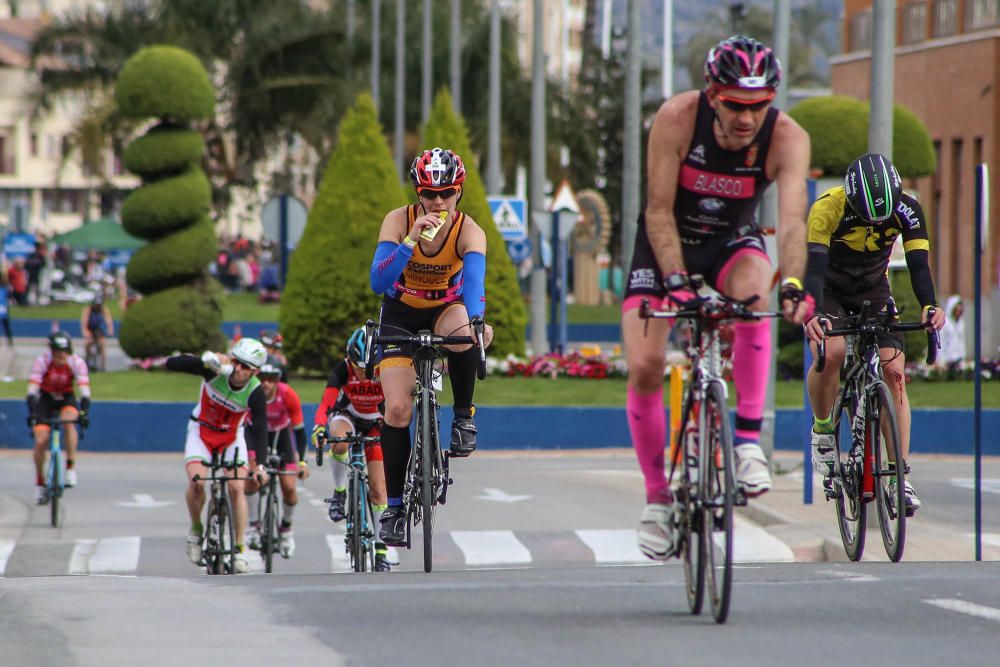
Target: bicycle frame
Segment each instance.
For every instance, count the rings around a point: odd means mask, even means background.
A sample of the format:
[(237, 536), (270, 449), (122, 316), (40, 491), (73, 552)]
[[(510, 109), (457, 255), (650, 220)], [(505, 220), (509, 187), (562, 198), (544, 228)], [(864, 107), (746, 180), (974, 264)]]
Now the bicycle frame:
[[(355, 572), (374, 571), (374, 553), (376, 538), (376, 528), (373, 522), (374, 513), (370, 498), (365, 445), (379, 442), (381, 438), (377, 436), (364, 436), (352, 431), (349, 435), (329, 437), (328, 444), (347, 443), (349, 458), (347, 464), (334, 461), (333, 465), (347, 465), (350, 471), (348, 486), (347, 504), (345, 508), (346, 519), (345, 548), (351, 557)], [(322, 466), (322, 446), (317, 451), (317, 463)]]
[[(239, 467), (236, 461), (228, 462), (223, 460), (223, 450), (212, 450), (212, 461), (207, 464), (210, 474), (206, 478), (196, 474), (191, 480), (195, 482), (209, 481), (210, 485), (201, 564), (207, 567), (207, 574), (234, 574), (233, 558), (237, 552), (235, 536), (235, 519), (228, 490), (228, 482), (251, 479), (247, 477), (240, 478), (235, 472)], [(219, 474), (220, 471), (234, 471), (234, 475)], [(228, 535), (229, 547), (224, 546)]]

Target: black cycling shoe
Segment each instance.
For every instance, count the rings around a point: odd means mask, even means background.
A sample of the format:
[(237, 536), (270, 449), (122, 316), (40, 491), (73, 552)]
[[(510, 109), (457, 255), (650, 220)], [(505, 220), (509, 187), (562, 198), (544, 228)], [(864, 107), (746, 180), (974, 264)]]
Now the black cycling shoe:
[(452, 427), (450, 449), (451, 455), (455, 457), (467, 457), (475, 450), (477, 437), (477, 427), (472, 417), (464, 417), (456, 416), (453, 420)]
[(377, 572), (390, 572), (391, 568), (390, 564), (387, 559), (387, 556), (384, 554), (377, 553), (375, 558), (374, 571)]
[(330, 520), (336, 523), (345, 519), (346, 515), (345, 509), (346, 499), (346, 490), (341, 491), (335, 491), (333, 497), (329, 499), (330, 504), (329, 509), (329, 516)]
[(406, 537), (406, 508), (403, 506), (390, 506), (383, 512), (380, 522), (379, 539), (387, 545), (394, 546), (405, 545)]

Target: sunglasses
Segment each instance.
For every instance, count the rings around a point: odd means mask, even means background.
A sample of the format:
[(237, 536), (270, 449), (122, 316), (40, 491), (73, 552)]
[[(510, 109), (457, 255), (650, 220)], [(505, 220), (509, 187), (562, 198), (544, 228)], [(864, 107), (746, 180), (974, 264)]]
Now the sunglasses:
[(754, 112), (764, 109), (772, 103), (775, 94), (773, 92), (764, 98), (757, 100), (749, 101), (718, 94), (717, 97), (725, 108), (737, 112), (749, 111)]
[(245, 363), (239, 360), (234, 359), (233, 362), (234, 368), (241, 368), (252, 371), (257, 370), (256, 367), (250, 365)]
[(444, 200), (452, 198), (459, 192), (459, 188), (455, 187), (447, 187), (449, 188), (437, 189), (438, 190), (424, 189), (418, 190), (418, 195), (431, 201), (438, 197)]

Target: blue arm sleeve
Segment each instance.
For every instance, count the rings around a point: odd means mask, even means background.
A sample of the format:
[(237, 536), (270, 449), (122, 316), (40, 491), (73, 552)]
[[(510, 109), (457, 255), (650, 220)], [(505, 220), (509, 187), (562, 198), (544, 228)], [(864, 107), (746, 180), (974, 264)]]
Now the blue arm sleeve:
[(383, 294), (392, 286), (402, 273), (414, 250), (403, 243), (397, 244), (387, 241), (382, 241), (377, 246), (370, 271), (370, 284), (374, 292), (378, 294)]
[(463, 260), (464, 264), (463, 275), (464, 286), (463, 291), (463, 299), (470, 320), (474, 317), (483, 315), (485, 310), (485, 280), (486, 262), (484, 254), (477, 252), (469, 252), (464, 255)]

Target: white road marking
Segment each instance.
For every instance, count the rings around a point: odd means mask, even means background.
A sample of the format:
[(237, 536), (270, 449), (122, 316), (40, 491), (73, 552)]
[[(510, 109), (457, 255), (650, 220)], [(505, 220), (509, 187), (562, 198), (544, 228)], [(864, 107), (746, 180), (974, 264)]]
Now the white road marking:
[(326, 534), (327, 545), (331, 552), (331, 572), (347, 572), (352, 571), (350, 557), (345, 547), (344, 538), (344, 533), (337, 534)]
[(116, 537), (100, 539), (97, 543), (94, 553), (89, 559), (88, 570), (90, 574), (120, 574), (133, 573), (137, 570), (140, 553), (141, 540), (137, 535), (127, 537)]
[(856, 582), (878, 582), (879, 578), (869, 574), (854, 572), (846, 570), (821, 570), (816, 573), (839, 579), (843, 581)]
[[(1000, 547), (1000, 533), (981, 533), (982, 544), (993, 547)], [(967, 536), (974, 540), (975, 538), (975, 533), (967, 533)], [(0, 568), (0, 572), (2, 572), (2, 568)]]
[(11, 540), (0, 540), (0, 577), (5, 576), (5, 570), (7, 562), (15, 547), (17, 541)]
[(319, 498), (310, 498), (309, 501), (312, 505), (317, 506), (326, 506), (327, 504), (323, 499)]
[(68, 568), (68, 574), (73, 575), (79, 575), (88, 574), (88, 567), (89, 561), (96, 548), (97, 539), (77, 539), (71, 556)]
[(750, 522), (739, 515), (735, 515), (733, 553), (733, 562), (754, 562), (769, 561), (789, 562), (795, 560), (794, 554), (790, 547), (764, 529)]
[(947, 610), (957, 612), (1000, 623), (1000, 609), (994, 608), (956, 599), (925, 599), (924, 602)]
[(512, 531), (501, 530), (493, 531), (451, 531), (450, 535), (465, 557), (466, 564), (471, 566), (523, 564), (530, 563), (532, 559), (531, 553), (517, 538)]
[(476, 497), (478, 499), (497, 502), (507, 503), (509, 504), (529, 499), (533, 496), (529, 495), (510, 495), (500, 489), (494, 488), (484, 488), (484, 494)]
[[(983, 492), (989, 493), (1000, 494), (1000, 478), (982, 478), (981, 488)], [(950, 484), (957, 487), (972, 490), (976, 487), (974, 478), (951, 478)]]
[(123, 502), (118, 502), (118, 506), (147, 509), (163, 507), (175, 504), (175, 501), (156, 501), (150, 494), (133, 494), (135, 501)]
[(607, 530), (575, 530), (576, 535), (594, 553), (595, 561), (599, 564), (645, 563), (649, 561), (638, 549), (636, 531), (631, 529), (611, 529)]

